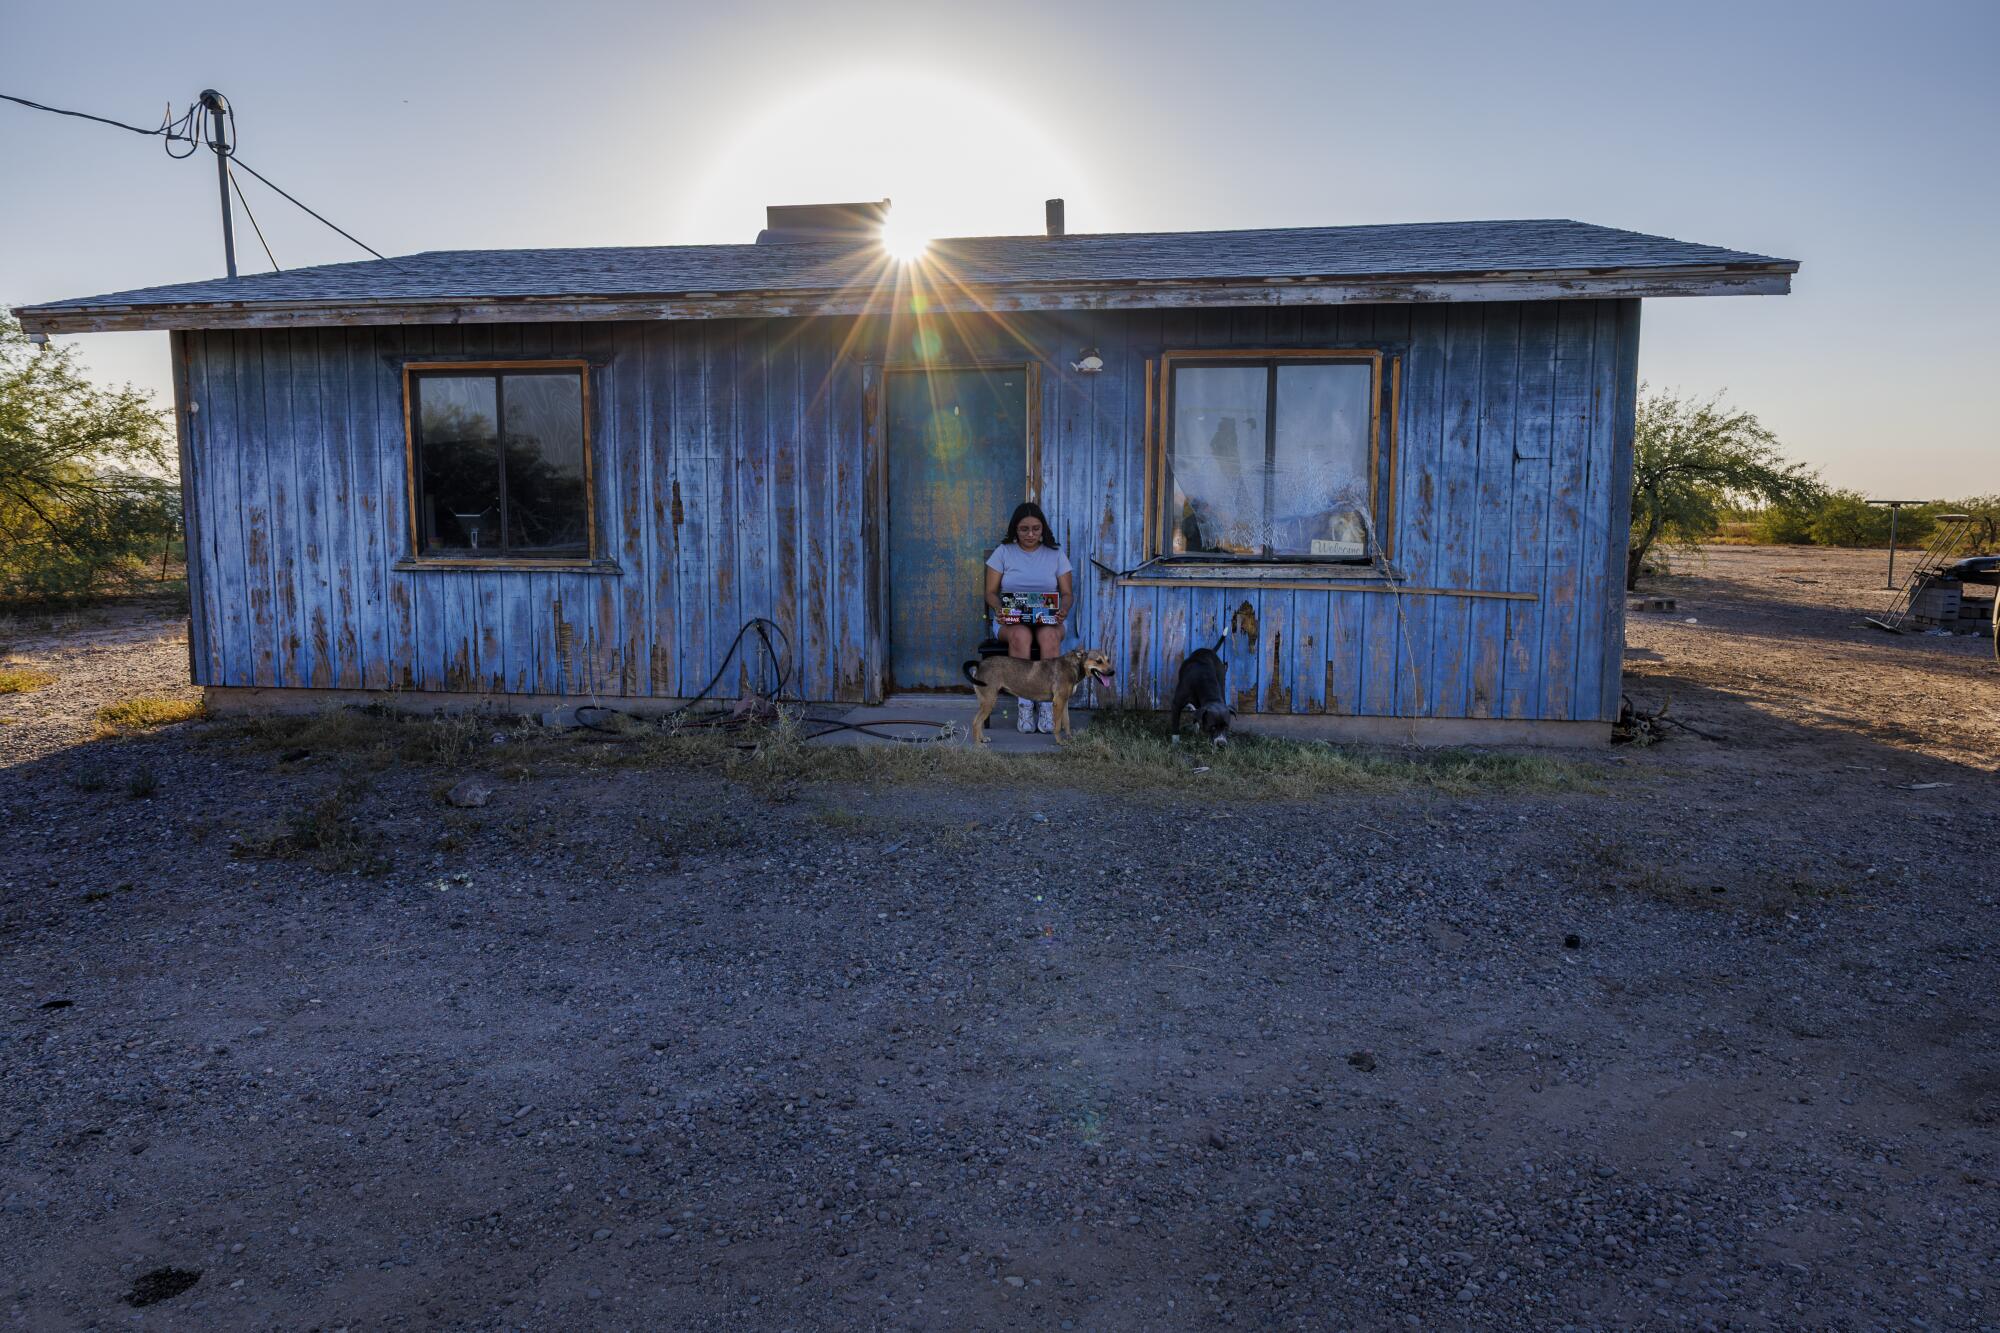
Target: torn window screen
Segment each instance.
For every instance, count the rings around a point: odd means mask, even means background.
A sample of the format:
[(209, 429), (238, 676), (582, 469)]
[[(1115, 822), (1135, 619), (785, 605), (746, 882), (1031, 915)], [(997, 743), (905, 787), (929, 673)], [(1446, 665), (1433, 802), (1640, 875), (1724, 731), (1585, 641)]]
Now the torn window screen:
[(1363, 560), (1369, 558), (1371, 431), (1375, 409), (1374, 370), (1369, 362), (1271, 362), (1177, 366), (1173, 372), (1167, 527), (1169, 554)]

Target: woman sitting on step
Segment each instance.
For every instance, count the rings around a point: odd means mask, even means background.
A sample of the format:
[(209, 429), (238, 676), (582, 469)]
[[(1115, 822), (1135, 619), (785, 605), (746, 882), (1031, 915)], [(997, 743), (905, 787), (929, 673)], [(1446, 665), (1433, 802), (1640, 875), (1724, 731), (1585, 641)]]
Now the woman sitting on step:
[[(1042, 660), (1052, 660), (1061, 654), (1067, 615), (1073, 604), (1072, 564), (1059, 547), (1045, 514), (1034, 502), (1023, 502), (1014, 510), (1004, 540), (986, 560), (985, 602), (995, 616), (995, 634), (1006, 643), (1009, 656), (1028, 660), (1036, 647)], [(1037, 594), (1054, 596), (1053, 624), (1012, 622), (1003, 618), (1003, 594)], [(1053, 704), (1020, 700), (1017, 711), (1018, 732), (1054, 732)]]

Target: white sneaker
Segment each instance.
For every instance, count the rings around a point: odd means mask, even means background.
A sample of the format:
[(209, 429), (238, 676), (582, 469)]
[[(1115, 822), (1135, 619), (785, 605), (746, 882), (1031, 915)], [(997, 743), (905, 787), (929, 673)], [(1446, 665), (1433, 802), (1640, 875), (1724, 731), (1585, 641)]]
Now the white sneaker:
[(1054, 712), (1052, 702), (1042, 702), (1037, 705), (1037, 729), (1043, 734), (1051, 734), (1055, 731)]
[(1036, 730), (1036, 706), (1032, 701), (1020, 700), (1017, 704), (1017, 732), (1024, 734), (1033, 734)]

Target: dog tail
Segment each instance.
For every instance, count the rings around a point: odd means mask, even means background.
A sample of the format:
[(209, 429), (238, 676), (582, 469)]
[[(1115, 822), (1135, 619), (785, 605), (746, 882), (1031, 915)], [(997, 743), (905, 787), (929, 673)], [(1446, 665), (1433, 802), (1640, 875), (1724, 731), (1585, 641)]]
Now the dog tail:
[(968, 681), (976, 687), (983, 684), (976, 672), (979, 662), (970, 660), (962, 663), (962, 671)]
[(1212, 650), (1219, 655), (1226, 643), (1230, 634), (1226, 631), (1219, 636)]

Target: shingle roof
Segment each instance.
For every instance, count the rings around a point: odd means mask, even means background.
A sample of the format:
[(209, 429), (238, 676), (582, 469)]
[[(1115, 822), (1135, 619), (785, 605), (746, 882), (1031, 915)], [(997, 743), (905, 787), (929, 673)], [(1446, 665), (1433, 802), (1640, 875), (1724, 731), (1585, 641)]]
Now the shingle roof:
[[(1232, 231), (976, 237), (934, 241), (923, 270), (937, 286), (996, 295), (1029, 292), (1055, 295), (1036, 304), (1057, 307), (1064, 289), (1176, 285), (1470, 280), (1504, 275), (1583, 279), (1602, 274), (1790, 274), (1797, 262), (1566, 220), (1460, 222)], [(713, 313), (798, 313), (796, 306), (878, 290), (888, 263), (879, 250), (839, 244), (795, 243), (607, 248), (447, 251), (133, 290), (27, 307), (18, 313), (33, 327), (82, 327), (82, 316), (158, 311), (306, 311), (314, 308), (480, 302), (608, 301), (665, 298), (783, 297), (783, 308)], [(200, 319), (180, 318), (155, 327), (201, 327)]]

